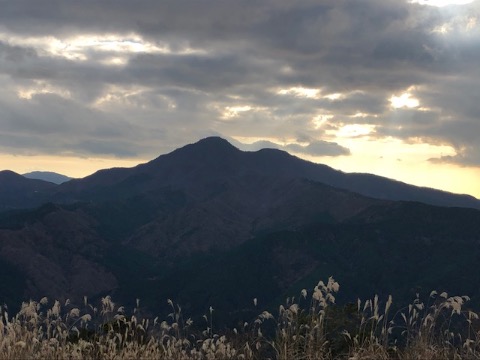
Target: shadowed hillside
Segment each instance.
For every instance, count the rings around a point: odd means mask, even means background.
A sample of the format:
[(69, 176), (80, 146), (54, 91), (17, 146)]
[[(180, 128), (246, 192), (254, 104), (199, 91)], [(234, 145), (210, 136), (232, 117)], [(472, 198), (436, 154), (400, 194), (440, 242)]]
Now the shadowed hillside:
[(56, 185), (50, 182), (36, 179), (28, 179), (14, 172), (5, 170), (6, 171), (0, 171), (0, 211), (9, 209), (22, 208), (37, 206), (47, 200), (48, 190), (53, 189)]

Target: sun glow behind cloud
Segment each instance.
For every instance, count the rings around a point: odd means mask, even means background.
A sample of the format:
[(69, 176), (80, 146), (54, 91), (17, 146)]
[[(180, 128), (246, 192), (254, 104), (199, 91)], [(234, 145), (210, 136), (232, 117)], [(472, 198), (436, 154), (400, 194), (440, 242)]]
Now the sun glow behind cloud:
[(349, 172), (357, 172), (370, 173), (395, 179), (419, 186), (438, 188), (457, 193), (469, 193), (480, 197), (480, 183), (473, 181), (465, 181), (465, 179), (474, 179), (480, 177), (480, 169), (468, 168), (450, 164), (435, 164), (428, 160), (444, 155), (455, 155), (455, 150), (449, 146), (425, 144), (427, 143), (409, 144), (395, 138), (371, 139), (364, 137), (346, 137), (337, 139), (338, 143), (350, 149), (353, 156), (325, 157), (301, 156), (315, 162), (322, 163)]
[(396, 109), (403, 108), (417, 108), (420, 104), (419, 100), (415, 98), (412, 97), (412, 94), (408, 93), (404, 93), (399, 96), (392, 95), (389, 100), (391, 104), (392, 108)]
[(366, 136), (374, 132), (375, 126), (367, 124), (349, 124), (343, 126), (337, 130), (333, 132), (335, 134), (335, 138), (354, 138), (359, 137)]
[(71, 98), (72, 96), (70, 92), (67, 88), (63, 88), (49, 84), (48, 82), (44, 81), (34, 80), (32, 86), (26, 87), (19, 87), (17, 90), (17, 96), (22, 99), (31, 100), (35, 95), (40, 94), (54, 94), (60, 96), (64, 98)]
[(313, 98), (317, 98), (320, 93), (320, 89), (311, 88), (299, 87), (294, 87), (286, 89), (281, 89), (277, 91), (277, 94), (282, 95), (292, 95), (298, 97)]
[(234, 106), (228, 107), (230, 106), (225, 107), (225, 108), (221, 116), (221, 118), (227, 120), (240, 116), (241, 113), (247, 112), (253, 109), (251, 106), (247, 105), (242, 105), (244, 106)]
[(194, 48), (188, 45), (180, 46), (176, 43), (173, 47), (171, 43), (164, 41), (158, 41), (154, 43), (145, 39), (139, 35), (134, 33), (122, 34), (85, 34), (67, 37), (41, 36), (19, 36), (3, 31), (0, 34), (0, 40), (14, 46), (28, 47), (36, 50), (40, 56), (63, 58), (77, 62), (82, 62), (94, 59), (92, 53), (116, 54), (114, 56), (109, 55), (105, 58), (100, 57), (99, 62), (108, 65), (113, 65), (118, 66), (128, 64), (128, 57), (133, 55), (142, 53), (153, 54), (170, 54), (181, 55), (206, 54), (205, 50), (198, 48)]

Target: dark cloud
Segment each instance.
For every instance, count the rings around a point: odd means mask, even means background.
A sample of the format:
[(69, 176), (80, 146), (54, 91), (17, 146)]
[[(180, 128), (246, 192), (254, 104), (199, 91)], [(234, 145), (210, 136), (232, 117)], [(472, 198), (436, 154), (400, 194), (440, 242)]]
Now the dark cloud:
[(305, 146), (297, 144), (291, 144), (284, 147), (291, 152), (303, 154), (315, 156), (329, 156), (350, 155), (350, 150), (338, 144), (333, 142), (319, 141), (314, 141)]
[[(285, 143), (296, 137), (298, 141), (281, 148), (301, 154), (336, 156), (350, 154), (327, 130), (350, 124), (368, 124), (376, 127), (371, 137), (393, 137), (407, 141), (422, 141), (453, 146), (458, 155), (437, 160), (479, 166), (479, 116), (480, 0), (461, 7), (436, 8), (395, 0), (324, 0), (200, 1), (109, 0), (97, 1), (17, 0), (2, 2), (0, 14), (0, 127), (1, 149), (13, 153), (23, 151), (40, 153), (73, 152), (84, 154), (127, 156), (155, 156), (164, 149), (170, 149), (209, 134), (270, 139)], [(419, 107), (394, 109), (388, 100), (393, 95), (400, 96), (406, 91), (419, 100)], [(290, 88), (319, 89), (316, 95), (289, 93)], [(94, 36), (98, 39), (82, 46), (80, 37)], [(320, 123), (316, 120), (322, 116), (329, 120)], [(325, 96), (341, 92), (339, 98)], [(270, 147), (274, 143), (256, 143)]]

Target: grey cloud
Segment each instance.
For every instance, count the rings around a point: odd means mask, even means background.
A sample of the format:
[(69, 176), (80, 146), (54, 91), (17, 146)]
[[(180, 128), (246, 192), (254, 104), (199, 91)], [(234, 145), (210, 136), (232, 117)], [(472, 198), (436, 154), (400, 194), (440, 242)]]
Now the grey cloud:
[(385, 94), (372, 91), (370, 92), (356, 92), (352, 94), (347, 93), (345, 98), (341, 98), (337, 100), (322, 99), (321, 103), (321, 107), (329, 110), (337, 114), (354, 115), (357, 113), (372, 114), (384, 114), (388, 109), (389, 103), (385, 98)]
[(229, 139), (232, 144), (244, 151), (257, 151), (263, 149), (280, 149), (283, 147), (282, 146), (272, 142), (265, 140), (256, 141), (256, 142), (249, 144), (242, 143), (233, 139)]
[(480, 161), (480, 146), (469, 146), (467, 147), (462, 147), (457, 149), (457, 154), (452, 156), (453, 155), (447, 155), (429, 159), (432, 163), (451, 163), (463, 166), (468, 166), (479, 167)]
[(244, 144), (237, 141), (233, 141), (234, 144), (240, 148), (247, 151), (257, 151), (261, 149), (268, 148), (277, 149), (295, 153), (316, 156), (331, 156), (350, 155), (350, 150), (337, 144), (338, 143), (323, 141), (311, 141), (306, 145), (294, 144), (280, 145), (266, 140), (262, 140), (249, 144)]
[[(126, 122), (118, 119), (110, 119), (100, 112), (80, 106), (71, 101), (52, 94), (37, 94), (30, 100), (21, 100), (5, 102), (5, 100), (0, 100), (0, 126), (1, 148), (7, 152), (10, 147), (14, 152), (25, 153), (75, 153), (80, 155), (91, 154), (104, 154), (115, 155), (120, 157), (137, 155), (145, 150), (140, 141), (144, 136), (141, 129), (137, 129)], [(133, 142), (128, 146), (124, 146), (129, 138), (136, 139), (137, 143)]]
[(28, 48), (17, 46), (12, 46), (0, 40), (0, 59), (7, 62), (16, 63), (23, 62), (29, 59), (36, 59), (38, 56), (36, 51), (32, 48)]
[(291, 144), (285, 147), (288, 150), (298, 153), (316, 156), (329, 156), (350, 155), (350, 150), (334, 142), (320, 141), (310, 142), (307, 146), (303, 146), (296, 144)]
[(408, 139), (413, 138), (426, 137), (433, 134), (442, 123), (441, 116), (437, 111), (419, 111), (415, 109), (395, 109), (389, 116), (384, 119), (384, 122), (377, 127), (377, 134), (384, 136), (391, 136), (408, 140)]

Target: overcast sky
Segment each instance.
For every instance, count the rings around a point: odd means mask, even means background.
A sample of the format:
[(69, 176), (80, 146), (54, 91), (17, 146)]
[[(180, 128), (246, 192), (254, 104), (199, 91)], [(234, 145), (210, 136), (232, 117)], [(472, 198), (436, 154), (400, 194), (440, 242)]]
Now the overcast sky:
[(280, 148), (301, 157), (347, 171), (370, 172), (414, 183), (480, 196), (480, 0), (455, 5), (431, 1), (373, 0), (83, 0), (0, 0), (0, 167), (16, 171), (51, 170), (74, 176), (84, 176), (96, 169), (121, 165), (130, 166), (210, 135), (220, 135), (246, 151), (266, 146)]

